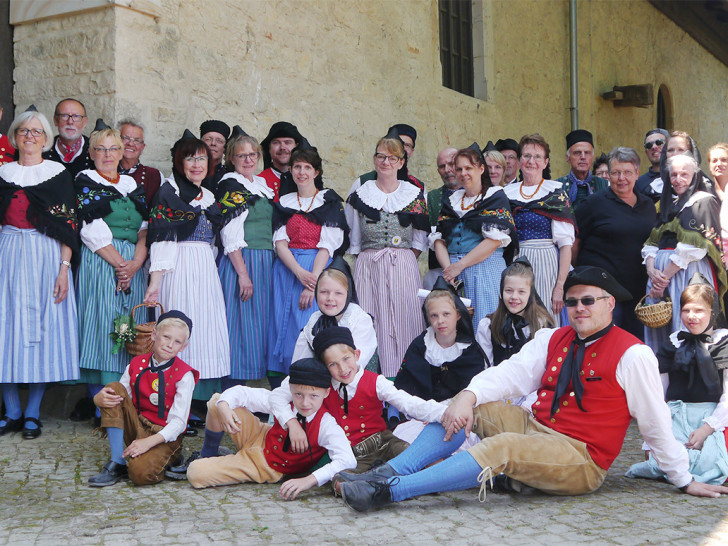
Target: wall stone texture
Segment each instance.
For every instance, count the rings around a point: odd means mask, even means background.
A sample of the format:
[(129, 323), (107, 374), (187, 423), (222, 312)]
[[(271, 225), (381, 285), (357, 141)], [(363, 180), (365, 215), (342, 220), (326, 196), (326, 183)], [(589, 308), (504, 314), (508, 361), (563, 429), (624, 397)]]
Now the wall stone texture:
[[(435, 167), (436, 152), (446, 145), (461, 146), (540, 131), (551, 144), (553, 177), (567, 173), (564, 136), (570, 130), (568, 1), (484, 0), (481, 4), (485, 50), (487, 100), (471, 98), (441, 86), (437, 1), (423, 0), (349, 2), (322, 0), (298, 2), (279, 0), (161, 0), (158, 19), (118, 6), (15, 26), (15, 104), (21, 109), (33, 102), (49, 116), (60, 97), (74, 96), (86, 103), (91, 125), (99, 115), (110, 122), (132, 115), (146, 126), (147, 147), (142, 160), (170, 172), (169, 148), (187, 126), (195, 132), (203, 120), (217, 117), (262, 139), (273, 122), (284, 119), (295, 124), (323, 155), (325, 183), (344, 193), (357, 175), (370, 169), (375, 144), (393, 122), (408, 122), (420, 132), (410, 170), (432, 187), (440, 184)], [(693, 135), (702, 150), (727, 136), (728, 68), (644, 0), (579, 1), (579, 115), (580, 127), (594, 132), (597, 154), (620, 144), (634, 147), (641, 153), (642, 136), (656, 124), (656, 108), (618, 108), (599, 96), (616, 85), (653, 83), (655, 91), (664, 83), (672, 94), (674, 126)]]

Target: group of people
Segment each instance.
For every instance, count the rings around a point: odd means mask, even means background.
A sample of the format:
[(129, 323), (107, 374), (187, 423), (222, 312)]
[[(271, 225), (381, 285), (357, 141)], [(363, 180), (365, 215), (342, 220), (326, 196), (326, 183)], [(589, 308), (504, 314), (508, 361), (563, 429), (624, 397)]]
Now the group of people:
[[(565, 136), (570, 173), (552, 181), (549, 168), (550, 146), (539, 133), (439, 152), (436, 165), (443, 185), (428, 192), (408, 167), (418, 139), (414, 126), (396, 123), (373, 145), (373, 170), (357, 177), (345, 199), (324, 185), (322, 157), (294, 124), (277, 121), (262, 142), (218, 119), (203, 122), (198, 136), (187, 130), (171, 148), (172, 172), (167, 178), (139, 161), (145, 145), (142, 125), (123, 119), (115, 130), (99, 118), (89, 138), (83, 135), (88, 119), (82, 102), (64, 98), (54, 109), (55, 140), (48, 119), (33, 106), (16, 117), (9, 129), (10, 161), (0, 167), (0, 292), (5, 350), (0, 359), (0, 382), (5, 410), (0, 422), (0, 435), (18, 431), (29, 440), (41, 435), (40, 407), (47, 382), (87, 384), (87, 399), (76, 406), (74, 419), (96, 417), (110, 439), (111, 459), (88, 484), (105, 487), (128, 475), (137, 484), (157, 483), (166, 475), (202, 487), (250, 481), (275, 482), (289, 475), (308, 474), (280, 486), (285, 499), (330, 481), (349, 506), (359, 511), (424, 493), (495, 482), (508, 491), (525, 485), (556, 494), (587, 493), (599, 487), (618, 452), (632, 416), (638, 420), (652, 466), (648, 469), (692, 494), (717, 496), (728, 476), (721, 472), (693, 472), (684, 446), (672, 437), (670, 415), (702, 403), (695, 429), (685, 431), (687, 447), (699, 451), (710, 436), (713, 460), (728, 461), (723, 430), (728, 421), (723, 378), (724, 298), (728, 284), (723, 258), (722, 197), (728, 178), (728, 145), (720, 143), (709, 149), (710, 177), (701, 171), (698, 147), (688, 134), (654, 129), (644, 139), (650, 170), (640, 178), (640, 157), (632, 148), (616, 147), (606, 156), (606, 179), (595, 174), (593, 136), (579, 129)], [(124, 315), (146, 320), (144, 305), (157, 307), (152, 352), (133, 358), (111, 335)], [(672, 298), (672, 322), (661, 329), (643, 327), (635, 317), (635, 305)], [(203, 449), (180, 461), (181, 440), (193, 419), (206, 411)], [(230, 432), (239, 451), (228, 455), (219, 443)], [(422, 280), (418, 257), (429, 250), (429, 271)], [(271, 391), (244, 385), (267, 376)], [(28, 402), (23, 410), (17, 386), (28, 384)]]

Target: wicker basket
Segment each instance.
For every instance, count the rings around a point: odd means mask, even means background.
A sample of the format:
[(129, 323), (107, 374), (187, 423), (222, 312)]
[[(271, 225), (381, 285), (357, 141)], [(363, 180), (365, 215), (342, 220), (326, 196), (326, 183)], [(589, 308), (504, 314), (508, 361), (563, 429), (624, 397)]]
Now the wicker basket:
[[(127, 351), (132, 355), (136, 356), (152, 352), (153, 348), (153, 342), (151, 338), (151, 334), (155, 326), (156, 322), (148, 322), (144, 323), (139, 323), (135, 325), (136, 333), (135, 340), (125, 343)], [(165, 312), (162, 304), (157, 302), (152, 304), (140, 304), (134, 307), (130, 313), (133, 317), (137, 308), (144, 307), (149, 307), (160, 306), (162, 314)]]
[(644, 295), (635, 308), (635, 315), (642, 324), (650, 328), (660, 328), (665, 326), (672, 320), (673, 308), (672, 302), (670, 298), (666, 296), (666, 300), (653, 304), (645, 304), (644, 300), (648, 296)]

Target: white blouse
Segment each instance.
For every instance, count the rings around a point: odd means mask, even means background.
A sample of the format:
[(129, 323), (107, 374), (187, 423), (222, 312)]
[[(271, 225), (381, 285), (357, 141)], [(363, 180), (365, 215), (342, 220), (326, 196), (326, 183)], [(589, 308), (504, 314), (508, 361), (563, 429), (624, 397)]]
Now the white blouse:
[[(245, 240), (245, 232), (244, 225), (250, 209), (247, 209), (232, 220), (221, 229), (221, 236), (225, 255), (249, 246)], [(270, 200), (274, 199), (274, 191), (268, 187), (266, 181), (260, 176), (254, 175), (252, 181), (237, 173), (228, 173), (221, 179), (220, 183), (226, 179), (234, 179), (242, 185), (251, 193)]]

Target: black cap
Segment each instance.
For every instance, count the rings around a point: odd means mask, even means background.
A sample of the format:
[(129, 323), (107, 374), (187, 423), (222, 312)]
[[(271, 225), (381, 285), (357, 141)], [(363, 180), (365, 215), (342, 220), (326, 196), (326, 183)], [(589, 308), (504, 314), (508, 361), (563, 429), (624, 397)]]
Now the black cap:
[(616, 301), (625, 301), (633, 299), (631, 294), (623, 287), (619, 283), (613, 276), (601, 268), (593, 266), (578, 266), (568, 273), (564, 286), (564, 297), (572, 286), (579, 285), (595, 286), (601, 288), (614, 297)]
[(494, 151), (498, 151), (494, 143), (490, 140), (489, 140), (486, 145), (483, 149), (483, 152)]
[(483, 153), (481, 148), (477, 142), (474, 142), (469, 146), (466, 148), (477, 152), (479, 155), (482, 163), (485, 164), (485, 161)]
[(189, 329), (191, 335), (192, 328), (193, 324), (191, 319), (181, 311), (177, 310), (171, 310), (161, 314), (157, 319), (156, 324), (158, 324), (166, 319), (173, 318), (179, 319), (186, 323)]
[(331, 386), (331, 376), (325, 365), (317, 359), (313, 358), (303, 358), (292, 363), (289, 369), (289, 384), (304, 385), (322, 388), (327, 388)]
[(232, 130), (230, 137), (231, 140), (240, 136), (249, 136), (239, 125), (235, 125)]
[(200, 127), (200, 135), (201, 139), (206, 133), (212, 132), (216, 132), (220, 134), (227, 140), (230, 135), (230, 128), (227, 124), (222, 121), (218, 120), (207, 120), (202, 123)]
[(339, 326), (335, 326), (327, 328), (314, 337), (313, 342), (313, 349), (318, 359), (321, 359), (324, 352), (333, 345), (339, 344), (343, 344), (355, 349), (356, 349), (351, 331), (348, 328)]
[(518, 142), (510, 137), (505, 139), (500, 139), (496, 141), (495, 147), (497, 151), (501, 152), (504, 150), (511, 150), (517, 153), (519, 152)]
[(576, 130), (572, 131), (566, 135), (566, 146), (567, 150), (571, 148), (574, 144), (581, 142), (587, 142), (593, 146), (593, 136), (589, 131), (581, 129)]
[(102, 118), (97, 118), (95, 126), (93, 132), (101, 131), (106, 129), (110, 129), (112, 127), (110, 127), (104, 122)]
[(33, 104), (32, 104), (28, 106), (28, 108), (24, 111), (27, 112), (38, 112), (37, 107)]
[(660, 128), (656, 128), (652, 129), (646, 133), (644, 138), (646, 141), (646, 138), (653, 134), (660, 134), (666, 138), (666, 140), (670, 136), (668, 131), (664, 129)]
[(185, 129), (185, 130), (180, 140), (194, 139), (198, 139), (197, 138), (189, 129)]
[(400, 123), (396, 124), (389, 128), (388, 132), (392, 131), (393, 129), (397, 131), (398, 136), (404, 135), (409, 136), (412, 140), (414, 145), (417, 138), (417, 132), (415, 128), (407, 124)]

